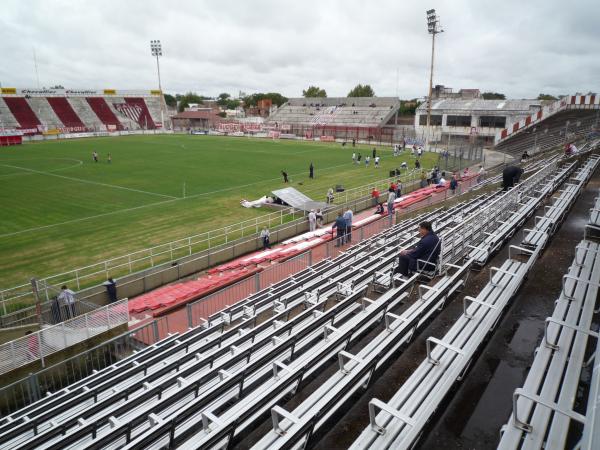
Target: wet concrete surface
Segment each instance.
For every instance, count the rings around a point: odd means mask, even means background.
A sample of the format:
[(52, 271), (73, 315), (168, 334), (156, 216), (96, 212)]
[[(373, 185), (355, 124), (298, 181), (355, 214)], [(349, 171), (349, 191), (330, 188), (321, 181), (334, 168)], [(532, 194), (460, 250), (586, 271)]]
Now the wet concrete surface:
[[(500, 427), (506, 423), (512, 410), (512, 392), (522, 386), (533, 358), (533, 353), (542, 338), (545, 318), (552, 314), (554, 303), (560, 292), (562, 276), (571, 264), (576, 244), (583, 239), (583, 229), (589, 218), (589, 212), (600, 186), (600, 176), (597, 172), (535, 265), (524, 284), (462, 382), (451, 393), (431, 420), (416, 447), (426, 449), (480, 449), (497, 448)], [(324, 450), (348, 448), (368, 424), (368, 403), (373, 397), (387, 402), (425, 359), (425, 341), (430, 335), (441, 339), (462, 313), (462, 295), (476, 296), (489, 280), (489, 266), (499, 267), (508, 256), (508, 244), (479, 272), (472, 272), (463, 293), (456, 296), (435, 318), (392, 362), (377, 373), (368, 388), (355, 394), (312, 441), (309, 447)], [(289, 401), (282, 406), (290, 412), (327, 378), (338, 369), (337, 362), (332, 360), (330, 365)], [(249, 448), (273, 427), (267, 415), (264, 422), (242, 438), (235, 448)], [(382, 331), (379, 326), (349, 352), (355, 353), (374, 335)], [(523, 236), (520, 231), (511, 239), (510, 244), (519, 245)], [(531, 219), (524, 228), (534, 226)], [(543, 216), (543, 209), (536, 213)], [(406, 306), (394, 312), (401, 312)]]
[(500, 428), (507, 423), (512, 410), (512, 395), (514, 390), (522, 386), (532, 362), (535, 349), (541, 341), (544, 333), (544, 321), (554, 310), (554, 303), (560, 294), (562, 277), (567, 271), (573, 260), (575, 247), (583, 238), (584, 225), (589, 221), (589, 210), (594, 204), (600, 185), (600, 175), (596, 173), (543, 253), (534, 266), (522, 288), (512, 302), (510, 307), (464, 381), (419, 443), (419, 449), (495, 449), (499, 441)]

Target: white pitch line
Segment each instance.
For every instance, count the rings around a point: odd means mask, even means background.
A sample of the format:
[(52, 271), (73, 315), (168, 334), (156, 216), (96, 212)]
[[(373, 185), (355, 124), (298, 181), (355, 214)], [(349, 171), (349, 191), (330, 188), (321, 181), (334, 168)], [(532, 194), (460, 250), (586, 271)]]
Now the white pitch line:
[[(101, 214), (74, 219), (66, 221), (17, 231), (3, 234), (0, 234), (0, 238), (8, 237), (26, 233), (74, 223), (81, 222), (86, 220), (99, 218), (145, 208), (169, 203), (181, 200), (187, 200), (191, 198), (195, 198), (236, 189), (262, 183), (280, 179), (280, 177), (269, 179), (255, 182), (244, 185), (207, 192), (197, 194), (183, 198), (178, 198), (174, 197), (171, 199), (130, 208), (127, 208)], [(351, 164), (352, 163), (346, 163), (327, 167), (319, 170), (324, 171)], [(300, 175), (300, 173), (295, 174), (290, 174), (290, 178), (293, 175)]]
[(151, 195), (159, 196), (165, 198), (173, 199), (177, 199), (178, 197), (147, 191), (130, 188), (122, 186), (98, 182), (60, 175), (54, 173), (41, 171), (36, 170), (7, 164), (0, 164), (5, 167), (24, 170), (30, 172), (44, 175), (51, 176), (84, 183), (117, 189), (125, 190), (135, 192)]
[[(47, 171), (49, 172), (56, 172), (70, 169), (82, 165), (84, 161), (80, 160), (71, 158), (41, 158), (44, 159), (57, 160), (76, 161), (77, 163), (75, 164)], [(8, 174), (0, 175), (0, 178), (15, 176), (19, 176), (34, 175), (30, 172), (14, 172)], [(38, 160), (40, 159), (19, 159), (19, 161), (25, 161)]]
[(8, 237), (35, 231), (39, 231), (45, 229), (61, 226), (84, 221), (108, 216), (120, 213), (128, 212), (148, 207), (155, 206), (167, 203), (170, 203), (180, 199), (173, 199), (171, 200), (166, 200), (158, 202), (150, 203), (145, 205), (141, 205), (136, 207), (127, 208), (101, 214), (74, 219), (67, 221), (26, 229), (8, 233), (0, 234), (0, 238)]

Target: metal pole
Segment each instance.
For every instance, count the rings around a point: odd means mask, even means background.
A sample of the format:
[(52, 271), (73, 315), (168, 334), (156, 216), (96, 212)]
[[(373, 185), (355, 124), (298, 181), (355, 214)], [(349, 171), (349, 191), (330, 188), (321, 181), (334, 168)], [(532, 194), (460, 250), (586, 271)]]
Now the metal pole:
[(157, 52), (156, 56), (157, 66), (157, 71), (159, 84), (161, 112), (161, 121), (163, 131), (165, 129), (164, 114), (164, 95), (162, 89), (160, 71), (159, 59), (159, 55)]
[(429, 92), (428, 99), (427, 122), (427, 130), (429, 137), (431, 134), (430, 125), (432, 93), (432, 85), (433, 75), (434, 59), (435, 37), (436, 32), (432, 32), (432, 43), (431, 64), (430, 69)]
[(38, 284), (36, 278), (31, 278), (32, 292), (34, 295), (35, 300), (36, 314), (38, 323), (42, 324), (41, 315), (41, 306), (39, 294), (38, 289)]

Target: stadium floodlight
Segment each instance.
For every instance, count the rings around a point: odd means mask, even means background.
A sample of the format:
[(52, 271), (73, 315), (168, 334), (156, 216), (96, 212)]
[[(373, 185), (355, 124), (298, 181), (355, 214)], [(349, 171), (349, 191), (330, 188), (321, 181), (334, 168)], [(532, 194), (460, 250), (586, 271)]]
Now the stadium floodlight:
[(431, 111), (432, 90), (433, 86), (433, 77), (434, 59), (435, 39), (435, 35), (444, 31), (441, 28), (439, 19), (434, 8), (426, 11), (428, 33), (432, 35), (432, 42), (431, 65), (430, 69), (429, 92), (428, 98), (427, 117), (427, 125), (428, 135), (430, 135)]
[(159, 88), (161, 99), (160, 97), (161, 113), (161, 124), (164, 130), (164, 119), (163, 106), (164, 102), (165, 102), (161, 84), (160, 68), (159, 61), (159, 57), (162, 57), (162, 46), (160, 40), (151, 40), (150, 43), (151, 52), (152, 56), (156, 57), (157, 69)]

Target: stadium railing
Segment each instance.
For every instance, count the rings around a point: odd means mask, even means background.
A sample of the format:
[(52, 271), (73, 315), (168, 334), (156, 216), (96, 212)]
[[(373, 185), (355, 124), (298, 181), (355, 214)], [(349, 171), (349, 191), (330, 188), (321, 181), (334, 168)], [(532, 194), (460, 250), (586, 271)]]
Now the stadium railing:
[[(0, 374), (5, 373), (25, 365), (38, 361), (45, 367), (45, 358), (52, 354), (116, 327), (127, 324), (129, 320), (128, 299), (124, 299), (52, 326), (44, 327), (39, 331), (34, 332), (23, 337), (0, 345)], [(70, 306), (64, 306), (65, 314), (70, 315), (72, 311)]]
[[(347, 339), (349, 330), (353, 330), (349, 336), (360, 330), (351, 319), (348, 323), (340, 324), (325, 334), (329, 342), (323, 343), (324, 347), (322, 355), (318, 349), (322, 348), (321, 344), (311, 353), (299, 357), (297, 361), (285, 364), (285, 369), (258, 389), (248, 393), (234, 404), (222, 408), (216, 403), (209, 407), (203, 407), (205, 400), (199, 398), (187, 404), (185, 410), (152, 428), (128, 444), (127, 448), (165, 443), (172, 445), (192, 446), (197, 445), (205, 446), (230, 444), (233, 436), (242, 434), (257, 416), (270, 408), (285, 393), (296, 391), (305, 379), (313, 370), (314, 365), (321, 365), (323, 357), (335, 356), (337, 339)], [(364, 277), (369, 282), (375, 272), (385, 270), (386, 264), (374, 266), (370, 264), (368, 271), (364, 272), (358, 264), (353, 268), (355, 280), (353, 284), (341, 283), (341, 292), (342, 298), (355, 292), (363, 286), (355, 277)], [(234, 307), (241, 314), (254, 313), (269, 307), (273, 300), (267, 297), (260, 302), (250, 301), (239, 304)], [(353, 364), (354, 356), (342, 351), (339, 355), (341, 371), (348, 364)], [(235, 319), (236, 314), (231, 308), (213, 319), (229, 321)], [(411, 244), (406, 242), (398, 244), (393, 239), (385, 248), (394, 248), (393, 254), (399, 249)], [(378, 308), (378, 301), (364, 300), (365, 312)], [(316, 297), (310, 295), (307, 301), (317, 301), (322, 298), (326, 298), (328, 293), (317, 291)], [(202, 417), (203, 431), (190, 426), (195, 420), (200, 418), (200, 412)], [(416, 276), (403, 280), (401, 286), (414, 282)], [(460, 214), (453, 213), (454, 221), (460, 221)], [(394, 292), (397, 288), (394, 288), (379, 299), (383, 301), (390, 292)], [(376, 236), (372, 243), (382, 240), (383, 236)], [(356, 319), (363, 326), (364, 322), (359, 315)], [(290, 305), (280, 301), (282, 309)], [(169, 437), (164, 434), (168, 427), (171, 433)], [(312, 292), (315, 287), (305, 287)], [(287, 417), (284, 411), (280, 416)], [(437, 224), (441, 230), (446, 228)], [(393, 264), (393, 259), (387, 264)], [(392, 305), (385, 310), (390, 310)]]
[[(270, 323), (263, 324), (262, 323), (258, 330), (250, 331), (250, 334), (240, 331), (245, 328), (244, 323), (242, 323), (240, 329), (240, 326), (235, 327), (226, 333), (227, 335), (234, 339), (234, 343), (238, 341), (241, 342), (245, 340), (252, 339), (252, 342), (256, 345), (258, 345), (258, 341), (254, 339), (254, 336), (258, 336), (260, 329), (269, 330), (267, 329), (272, 329)], [(373, 257), (364, 258), (366, 257), (360, 255), (363, 254), (359, 251), (364, 248), (364, 245), (358, 245), (354, 252), (358, 252), (354, 258), (362, 258), (362, 263), (357, 259), (353, 262), (352, 259), (348, 259), (352, 255), (340, 255), (338, 259), (339, 261), (344, 260), (348, 260), (347, 264), (352, 263), (352, 265), (347, 265), (346, 269), (346, 273), (351, 274), (359, 268), (357, 264), (362, 264), (365, 268), (369, 268), (369, 270), (374, 270), (377, 268), (375, 267), (371, 269), (369, 267), (372, 265)], [(339, 280), (329, 280), (329, 276), (325, 276), (320, 279), (326, 282), (329, 287), (321, 292), (323, 296), (321, 303), (324, 301), (327, 301), (327, 292), (334, 293), (340, 289)], [(202, 348), (188, 348), (189, 344), (184, 347), (186, 356), (185, 355), (185, 359), (190, 361), (194, 360), (197, 351), (204, 355), (207, 354), (206, 350), (202, 350)], [(218, 346), (219, 352), (226, 352), (222, 355), (225, 356), (229, 354), (230, 349), (225, 344), (226, 341), (224, 336), (216, 341), (215, 342), (219, 344)], [(214, 323), (213, 326), (205, 331), (201, 331), (201, 335), (198, 336), (197, 342), (204, 347), (206, 347), (204, 335), (210, 332), (214, 333), (215, 327)], [(340, 271), (339, 262), (334, 262), (333, 264), (329, 263), (329, 267), (327, 270), (332, 274), (336, 273)], [(360, 275), (361, 279), (363, 279), (362, 283), (368, 283), (371, 277), (370, 271), (366, 271), (368, 272), (363, 274), (361, 270)], [(169, 367), (164, 365), (165, 360), (164, 356), (157, 359), (159, 366), (165, 368), (160, 371), (168, 370), (166, 371), (172, 371)], [(316, 275), (312, 273), (314, 270), (318, 270), (319, 265), (317, 265), (306, 271), (306, 276), (311, 277)], [(300, 294), (296, 303), (306, 301), (304, 294), (304, 289)], [(178, 365), (185, 363), (181, 360), (182, 356), (171, 355), (170, 359), (174, 358), (178, 361)], [(139, 367), (138, 371), (142, 369), (145, 371), (148, 370), (150, 374), (154, 372), (147, 364), (142, 367)], [(278, 330), (279, 334), (283, 333), (282, 336), (286, 335), (286, 328), (276, 327), (274, 329)], [(114, 383), (112, 383), (106, 386), (113, 390), (118, 388)], [(285, 317), (286, 312), (282, 311), (276, 315), (273, 319), (277, 320), (278, 317), (283, 314)], [(449, 219), (447, 220), (452, 220), (453, 212), (448, 212)], [(47, 408), (42, 408), (38, 407), (39, 412), (47, 411)], [(388, 254), (391, 249), (394, 252), (396, 251), (395, 246), (391, 247), (393, 248), (386, 250)], [(367, 285), (363, 285), (363, 287), (357, 285), (355, 289), (361, 289)], [(182, 346), (184, 342), (183, 339), (178, 339), (178, 340)], [(30, 411), (27, 415), (32, 418), (34, 417)], [(34, 419), (36, 424), (41, 424), (38, 419)], [(231, 358), (228, 356), (224, 359), (228, 362)], [(244, 353), (239, 353), (239, 357), (244, 357)], [(128, 391), (128, 395), (132, 395), (133, 391)], [(386, 249), (383, 248), (377, 251), (381, 252)], [(296, 276), (295, 274), (294, 279), (299, 279), (297, 274)], [(59, 429), (56, 429), (50, 432), (54, 433)], [(376, 237), (373, 239), (376, 240), (380, 238)], [(272, 288), (269, 288), (268, 291), (272, 291)], [(414, 221), (412, 221), (412, 226), (414, 226)], [(23, 428), (23, 426), (19, 425), (19, 428)], [(238, 355), (237, 350), (234, 354)], [(15, 427), (12, 427), (13, 431), (15, 430)], [(391, 255), (392, 260), (394, 255)], [(389, 265), (389, 262), (384, 263)], [(97, 392), (93, 395), (99, 394)], [(388, 262), (390, 259), (388, 256)], [(347, 277), (349, 275), (344, 275)], [(241, 346), (240, 343), (237, 344)], [(182, 372), (179, 373), (182, 375)], [(33, 422), (30, 424), (34, 424)], [(291, 327), (291, 321), (290, 324)]]
[[(43, 287), (47, 285), (72, 285), (79, 290), (87, 286), (94, 286), (90, 292), (83, 291), (78, 293), (81, 299), (97, 295), (98, 291), (105, 292), (96, 285), (110, 277), (125, 276), (139, 274), (143, 280), (145, 275), (154, 273), (158, 270), (173, 271), (173, 263), (177, 261), (177, 276), (172, 281), (210, 266), (211, 256), (229, 252), (231, 258), (243, 253), (236, 250), (236, 246), (247, 249), (249, 243), (259, 246), (257, 235), (263, 226), (276, 227), (271, 234), (272, 242), (276, 242), (280, 233), (284, 236), (301, 233), (300, 228), (307, 226), (303, 211), (290, 208), (257, 218), (146, 249), (38, 280), (40, 294), (48, 303), (53, 293)], [(346, 203), (332, 205), (324, 211), (330, 219), (335, 217), (336, 212), (348, 208), (358, 211), (371, 206), (370, 194), (373, 186), (380, 187), (383, 199), (390, 182), (403, 178), (403, 195), (418, 188), (418, 171), (414, 170), (398, 177), (391, 177), (350, 190), (348, 194), (342, 194)], [(0, 313), (7, 315), (18, 309), (28, 308), (32, 316), (34, 311), (30, 305), (36, 304), (36, 298), (29, 283), (0, 291)], [(134, 284), (139, 280), (135, 278), (116, 281), (122, 287), (125, 283)], [(448, 194), (444, 191), (443, 198), (429, 199), (426, 206), (445, 199)], [(185, 265), (198, 267), (188, 273), (179, 273)], [(146, 291), (126, 293), (130, 297)]]
[[(209, 328), (198, 327), (192, 339), (176, 339), (180, 352), (170, 354), (167, 362), (164, 356), (157, 356), (155, 366), (160, 369), (158, 373), (146, 363), (142, 366), (131, 367), (130, 371), (147, 373), (154, 378), (173, 371), (168, 362), (172, 360), (179, 367), (173, 378), (181, 389), (189, 389), (178, 381), (183, 369), (197, 364), (201, 361), (213, 361), (209, 348), (218, 344), (215, 350), (222, 354), (223, 361), (230, 361), (232, 356), (246, 358), (245, 347), (251, 342), (253, 347), (259, 344), (258, 335), (269, 330), (278, 330), (281, 338), (287, 336), (288, 330), (282, 321), (290, 314), (291, 308), (305, 304), (309, 309), (324, 303), (329, 295), (334, 294), (343, 298), (350, 292), (359, 292), (369, 285), (374, 273), (392, 265), (399, 245), (404, 246), (417, 241), (413, 231), (406, 234), (408, 230), (414, 230), (417, 220), (423, 220), (424, 216), (407, 220), (340, 253), (335, 260), (325, 260), (278, 284), (270, 287), (249, 301), (242, 302), (210, 318)], [(481, 202), (480, 197), (472, 200), (471, 204), (457, 206), (440, 215), (437, 211), (429, 215), (438, 214), (437, 226), (441, 231), (464, 218), (460, 211), (469, 207), (472, 214), (476, 213)], [(274, 309), (275, 315), (271, 320), (251, 328), (246, 327), (256, 314)], [(25, 429), (43, 424), (30, 411), (26, 415), (35, 422), (21, 423), (16, 427)], [(105, 385), (119, 395), (134, 395), (130, 389), (122, 391), (115, 383)], [(85, 435), (78, 436), (91, 426), (85, 425), (69, 437), (70, 442), (75, 442)], [(64, 428), (45, 427), (45, 434), (59, 436)], [(48, 409), (39, 404), (36, 410), (47, 415)], [(141, 380), (130, 377), (130, 381), (137, 381), (135, 389), (139, 391)], [(228, 377), (231, 369), (224, 369), (221, 380)], [(243, 317), (247, 319), (232, 327), (232, 322)], [(12, 435), (17, 431), (14, 426), (5, 430)], [(220, 327), (227, 324), (229, 328), (225, 334)], [(141, 396), (153, 395), (154, 388)], [(444, 254), (451, 254), (451, 249), (444, 249)], [(402, 283), (414, 282), (416, 276)], [(291, 326), (297, 319), (288, 318)], [(319, 336), (322, 331), (318, 326), (316, 332)], [(320, 319), (320, 313), (310, 320)], [(97, 390), (88, 394), (100, 395)], [(370, 309), (365, 300), (363, 307)], [(213, 339), (208, 338), (210, 332), (214, 335)], [(275, 345), (281, 342), (272, 338)], [(115, 437), (113, 428), (110, 438)], [(309, 288), (308, 282), (313, 283), (313, 287)], [(120, 429), (121, 425), (111, 422)], [(129, 402), (127, 407), (134, 405)]]
[[(592, 319), (595, 310), (600, 278), (600, 249), (597, 243), (582, 241), (577, 245), (574, 260), (563, 280), (562, 290), (553, 314), (545, 320), (545, 333), (542, 342), (536, 350), (534, 359), (523, 387), (516, 390), (513, 396), (513, 412), (508, 423), (503, 428), (499, 449), (522, 448), (566, 448), (566, 441), (572, 421), (587, 424), (589, 418), (579, 412), (575, 401), (583, 369), (586, 364), (586, 349), (590, 343), (595, 344), (599, 334), (593, 330)], [(592, 405), (596, 399), (590, 397)]]
[(121, 363), (133, 354), (140, 352), (162, 340), (161, 345), (167, 342), (163, 340), (168, 336), (168, 316), (163, 316), (148, 323), (133, 328), (125, 333), (110, 339), (90, 349), (30, 374), (26, 377), (0, 388), (0, 417), (6, 417), (15, 411), (39, 400), (49, 392), (58, 392), (68, 386), (72, 388), (81, 380), (117, 363)]

